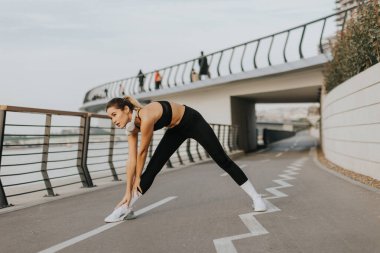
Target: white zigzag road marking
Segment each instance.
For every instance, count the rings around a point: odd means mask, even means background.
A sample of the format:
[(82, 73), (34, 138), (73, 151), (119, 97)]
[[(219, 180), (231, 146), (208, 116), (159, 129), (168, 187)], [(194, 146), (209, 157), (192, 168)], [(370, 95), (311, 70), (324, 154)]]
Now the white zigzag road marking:
[(288, 180), (292, 180), (296, 178), (295, 177), (284, 174), (281, 174), (277, 176), (284, 178)]
[[(263, 212), (252, 212), (244, 214), (238, 215), (251, 233), (248, 233), (217, 239), (214, 240), (214, 244), (217, 252), (220, 253), (237, 253), (232, 241), (238, 240), (260, 235), (267, 234), (269, 233), (257, 220), (254, 216), (256, 215), (263, 214)], [(265, 213), (268, 213), (280, 211), (280, 209), (265, 199), (268, 209)]]
[(269, 233), (257, 220), (254, 216), (261, 214), (265, 214), (274, 212), (281, 211), (280, 209), (268, 200), (280, 198), (288, 196), (288, 195), (278, 190), (279, 189), (285, 188), (293, 186), (284, 180), (292, 180), (296, 178), (290, 175), (296, 175), (300, 173), (294, 171), (302, 169), (297, 167), (293, 165), (301, 166), (307, 158), (301, 158), (286, 168), (289, 169), (282, 171), (285, 173), (277, 176), (284, 178), (282, 179), (271, 180), (281, 186), (279, 186), (266, 188), (266, 190), (275, 196), (267, 197), (264, 200), (267, 206), (267, 212), (252, 212), (244, 214), (238, 215), (249, 231), (248, 233), (237, 235), (216, 239), (213, 240), (217, 253), (238, 253), (232, 241), (237, 240), (243, 239), (255, 236), (267, 234)]

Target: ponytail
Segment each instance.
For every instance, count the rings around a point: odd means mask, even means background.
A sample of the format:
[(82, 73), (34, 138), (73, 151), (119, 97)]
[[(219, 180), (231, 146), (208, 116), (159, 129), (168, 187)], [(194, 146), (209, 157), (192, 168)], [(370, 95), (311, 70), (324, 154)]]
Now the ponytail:
[(106, 106), (106, 110), (110, 107), (115, 107), (118, 109), (124, 110), (125, 106), (128, 106), (131, 111), (135, 109), (140, 109), (144, 107), (136, 100), (136, 99), (131, 96), (124, 96), (123, 98), (119, 98), (119, 97), (111, 99), (107, 104)]
[(134, 109), (140, 109), (144, 107), (138, 102), (138, 100), (131, 96), (124, 96), (123, 98), (128, 101), (132, 104)]

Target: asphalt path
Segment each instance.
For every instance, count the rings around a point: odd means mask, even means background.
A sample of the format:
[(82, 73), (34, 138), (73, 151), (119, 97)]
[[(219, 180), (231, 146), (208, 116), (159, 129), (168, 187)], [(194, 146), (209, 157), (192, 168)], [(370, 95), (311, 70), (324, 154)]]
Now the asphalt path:
[(316, 140), (304, 132), (293, 137), (273, 144), (266, 149), (243, 156), (235, 160), (252, 181), (259, 192), (264, 196), (269, 208), (268, 212), (260, 213), (253, 212), (250, 199), (221, 168), (212, 162), (190, 166), (182, 169), (160, 174), (149, 191), (135, 205), (136, 219), (109, 224), (103, 222), (104, 218), (122, 198), (125, 186), (119, 185), (7, 213), (0, 214), (0, 252), (184, 252), (334, 252), (380, 252), (380, 194), (342, 179), (321, 168), (315, 161), (313, 150), (316, 144)]

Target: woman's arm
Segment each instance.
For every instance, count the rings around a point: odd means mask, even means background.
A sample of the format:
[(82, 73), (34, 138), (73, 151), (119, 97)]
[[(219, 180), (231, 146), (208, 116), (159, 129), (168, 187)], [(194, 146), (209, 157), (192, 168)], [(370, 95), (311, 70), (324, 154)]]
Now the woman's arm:
[(136, 165), (137, 145), (138, 138), (137, 136), (137, 132), (128, 136), (129, 156), (126, 168), (127, 183), (126, 184), (126, 191), (122, 200), (117, 204), (116, 208), (117, 208), (122, 205), (125, 204), (129, 205), (131, 199), (133, 186), (134, 184), (134, 180), (136, 172)]
[(133, 190), (137, 190), (138, 187), (141, 192), (140, 185), (140, 179), (145, 162), (147, 155), (150, 143), (153, 135), (154, 127), (154, 119), (148, 115), (147, 115), (142, 119), (140, 128), (141, 130), (141, 141), (140, 146), (138, 150), (137, 157), (136, 169), (135, 180)]
[(129, 135), (128, 136), (128, 141), (129, 153), (128, 164), (126, 169), (127, 179), (126, 190), (131, 192), (133, 184), (133, 180), (136, 174), (136, 169), (137, 151), (138, 134), (134, 133)]

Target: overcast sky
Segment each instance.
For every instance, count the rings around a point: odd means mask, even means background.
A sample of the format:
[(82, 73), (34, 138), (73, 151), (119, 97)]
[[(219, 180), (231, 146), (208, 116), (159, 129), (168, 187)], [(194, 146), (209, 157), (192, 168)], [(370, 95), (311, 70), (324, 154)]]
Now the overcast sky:
[(332, 13), (335, 6), (334, 0), (172, 0), (13, 0), (0, 0), (0, 104), (75, 111), (80, 107), (86, 91), (97, 85), (110, 81), (136, 75), (140, 67), (145, 72), (197, 57), (202, 49), (207, 53), (289, 28)]

